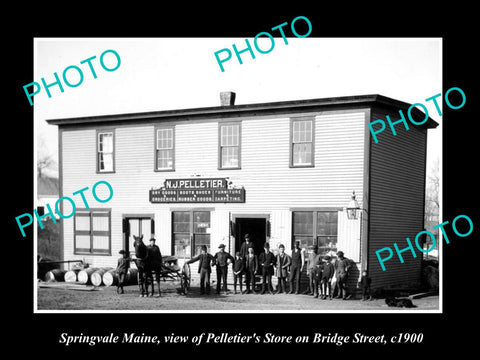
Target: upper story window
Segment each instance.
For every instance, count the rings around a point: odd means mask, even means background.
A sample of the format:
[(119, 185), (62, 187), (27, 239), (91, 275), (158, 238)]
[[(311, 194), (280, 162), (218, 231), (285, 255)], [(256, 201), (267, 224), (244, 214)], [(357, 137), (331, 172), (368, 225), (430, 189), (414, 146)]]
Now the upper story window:
[(241, 141), (241, 127), (240, 123), (228, 124), (219, 124), (219, 169), (240, 169)]
[(307, 119), (303, 118), (301, 119), (292, 119), (291, 124), (291, 143), (290, 166), (295, 167), (303, 167), (314, 166), (314, 122), (313, 118)]
[(102, 131), (98, 130), (97, 133), (97, 172), (114, 172), (114, 131)]
[(160, 171), (170, 171), (174, 170), (174, 128), (172, 127), (165, 128), (156, 128), (155, 153), (155, 170)]

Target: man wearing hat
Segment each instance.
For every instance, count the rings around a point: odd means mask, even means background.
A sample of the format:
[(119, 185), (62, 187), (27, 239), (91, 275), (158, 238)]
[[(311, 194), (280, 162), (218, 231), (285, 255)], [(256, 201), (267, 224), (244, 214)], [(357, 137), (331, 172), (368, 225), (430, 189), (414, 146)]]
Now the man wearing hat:
[(128, 270), (130, 266), (130, 256), (128, 251), (124, 250), (120, 250), (119, 252), (122, 256), (122, 257), (118, 259), (118, 262), (116, 270), (118, 280), (117, 283), (117, 293), (121, 294), (125, 293), (123, 288)]
[(270, 294), (273, 294), (272, 289), (272, 276), (274, 273), (274, 267), (276, 263), (275, 255), (270, 251), (270, 247), (268, 241), (264, 245), (264, 249), (265, 251), (260, 254), (258, 260), (260, 266), (262, 270), (262, 290), (261, 294), (265, 294), (267, 287)]
[(309, 286), (305, 294), (310, 295), (317, 295), (318, 288), (317, 287), (316, 281), (317, 265), (320, 265), (321, 257), (317, 254), (318, 250), (318, 245), (314, 245), (309, 248), (312, 250), (308, 255), (307, 266), (307, 274), (309, 281)]
[(291, 260), (291, 268), (289, 281), (290, 285), (289, 294), (294, 293), (294, 280), (295, 282), (295, 294), (299, 294), (300, 290), (300, 277), (303, 270), (304, 265), (305, 261), (305, 255), (303, 249), (300, 248), (300, 241), (297, 240), (292, 251)]
[(248, 249), (249, 247), (253, 247), (253, 245), (251, 241), (250, 236), (249, 234), (245, 234), (244, 239), (245, 237), (245, 242), (243, 243), (242, 244), (240, 248), (240, 254), (241, 258), (245, 260), (247, 258), (248, 254)]
[(200, 294), (202, 295), (206, 293), (208, 296), (210, 293), (210, 284), (211, 264), (214, 260), (214, 258), (211, 254), (207, 253), (207, 246), (202, 244), (201, 249), (201, 253), (197, 256), (186, 262), (189, 264), (199, 261), (198, 270), (199, 275), (200, 273)]
[(344, 257), (344, 253), (341, 251), (337, 251), (337, 259), (334, 265), (337, 282), (338, 293), (336, 298), (342, 298), (345, 300), (348, 298), (347, 293), (347, 288), (346, 288), (348, 272), (350, 268), (350, 263), (348, 259)]
[(148, 292), (148, 280), (150, 279), (152, 290), (151, 296), (153, 296), (155, 292), (154, 289), (154, 285), (153, 281), (152, 272), (155, 273), (155, 280), (157, 284), (158, 289), (158, 293), (156, 297), (161, 297), (160, 285), (160, 281), (161, 271), (163, 263), (162, 256), (159, 247), (155, 244), (156, 240), (153, 236), (150, 240), (150, 244), (147, 247), (147, 263), (148, 267), (146, 268), (147, 284), (147, 294)]
[(286, 280), (288, 276), (288, 269), (291, 264), (291, 260), (290, 256), (285, 253), (285, 248), (283, 244), (280, 244), (278, 248), (278, 253), (276, 256), (276, 264), (277, 266), (275, 270), (275, 274), (278, 279), (277, 291), (276, 292), (277, 294), (282, 293), (286, 293)]
[(334, 273), (334, 267), (332, 263), (331, 262), (331, 258), (328, 254), (324, 258), (324, 262), (323, 271), (321, 277), (322, 299), (326, 299), (327, 297), (327, 288), (328, 290), (328, 296), (331, 301), (332, 297), (332, 288), (331, 284)]
[(217, 286), (216, 293), (220, 295), (221, 284), (223, 280), (223, 290), (226, 295), (227, 291), (227, 280), (228, 266), (229, 262), (234, 263), (234, 258), (227, 252), (225, 252), (225, 245), (220, 243), (219, 248), (220, 250), (216, 253), (214, 257), (214, 261), (213, 265), (216, 266), (217, 278)]

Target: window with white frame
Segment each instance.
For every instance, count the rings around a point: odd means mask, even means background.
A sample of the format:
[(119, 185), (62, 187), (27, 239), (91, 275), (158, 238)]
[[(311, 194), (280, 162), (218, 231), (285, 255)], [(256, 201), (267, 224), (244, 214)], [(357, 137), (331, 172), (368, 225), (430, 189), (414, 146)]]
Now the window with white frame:
[(168, 128), (156, 128), (156, 165), (155, 169), (160, 171), (169, 170), (174, 170), (174, 130), (173, 126)]
[(299, 120), (293, 119), (291, 126), (291, 166), (295, 167), (310, 166), (314, 166), (313, 155), (313, 150), (314, 128), (313, 119), (305, 120)]
[(114, 131), (97, 131), (97, 172), (114, 172)]
[(219, 154), (220, 159), (219, 162), (219, 169), (231, 169), (240, 168), (240, 137), (241, 127), (239, 123), (235, 124), (221, 124), (219, 134), (220, 139), (219, 140), (220, 145)]

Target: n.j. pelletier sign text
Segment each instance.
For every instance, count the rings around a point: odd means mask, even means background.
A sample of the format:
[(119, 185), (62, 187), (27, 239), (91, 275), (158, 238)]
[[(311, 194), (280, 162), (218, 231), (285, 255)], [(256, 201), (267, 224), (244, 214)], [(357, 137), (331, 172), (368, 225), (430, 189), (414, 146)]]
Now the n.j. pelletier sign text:
[(159, 189), (154, 189), (150, 190), (150, 202), (153, 203), (245, 203), (245, 188), (229, 188), (226, 178), (197, 178), (195, 179), (166, 179), (163, 187)]

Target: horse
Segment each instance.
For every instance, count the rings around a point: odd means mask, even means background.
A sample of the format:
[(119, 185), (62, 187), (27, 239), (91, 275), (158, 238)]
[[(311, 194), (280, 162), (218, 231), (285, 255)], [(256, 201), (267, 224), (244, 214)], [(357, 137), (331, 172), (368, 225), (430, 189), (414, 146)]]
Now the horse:
[(141, 293), (139, 297), (144, 297), (148, 296), (148, 285), (146, 284), (147, 272), (148, 268), (147, 264), (148, 260), (148, 251), (147, 247), (143, 242), (143, 234), (139, 237), (133, 235), (134, 241), (133, 245), (135, 249), (135, 254), (136, 258), (134, 261), (138, 269), (138, 279), (139, 289)]
[(149, 284), (152, 288), (151, 293), (151, 297), (155, 294), (153, 278), (153, 273), (155, 273), (156, 280), (158, 289), (158, 293), (157, 297), (160, 297), (160, 279), (162, 268), (162, 256), (159, 249), (156, 245), (146, 246), (143, 242), (143, 234), (139, 237), (133, 235), (136, 259), (135, 262), (138, 269), (138, 281), (141, 294), (140, 297), (145, 297), (149, 295)]

